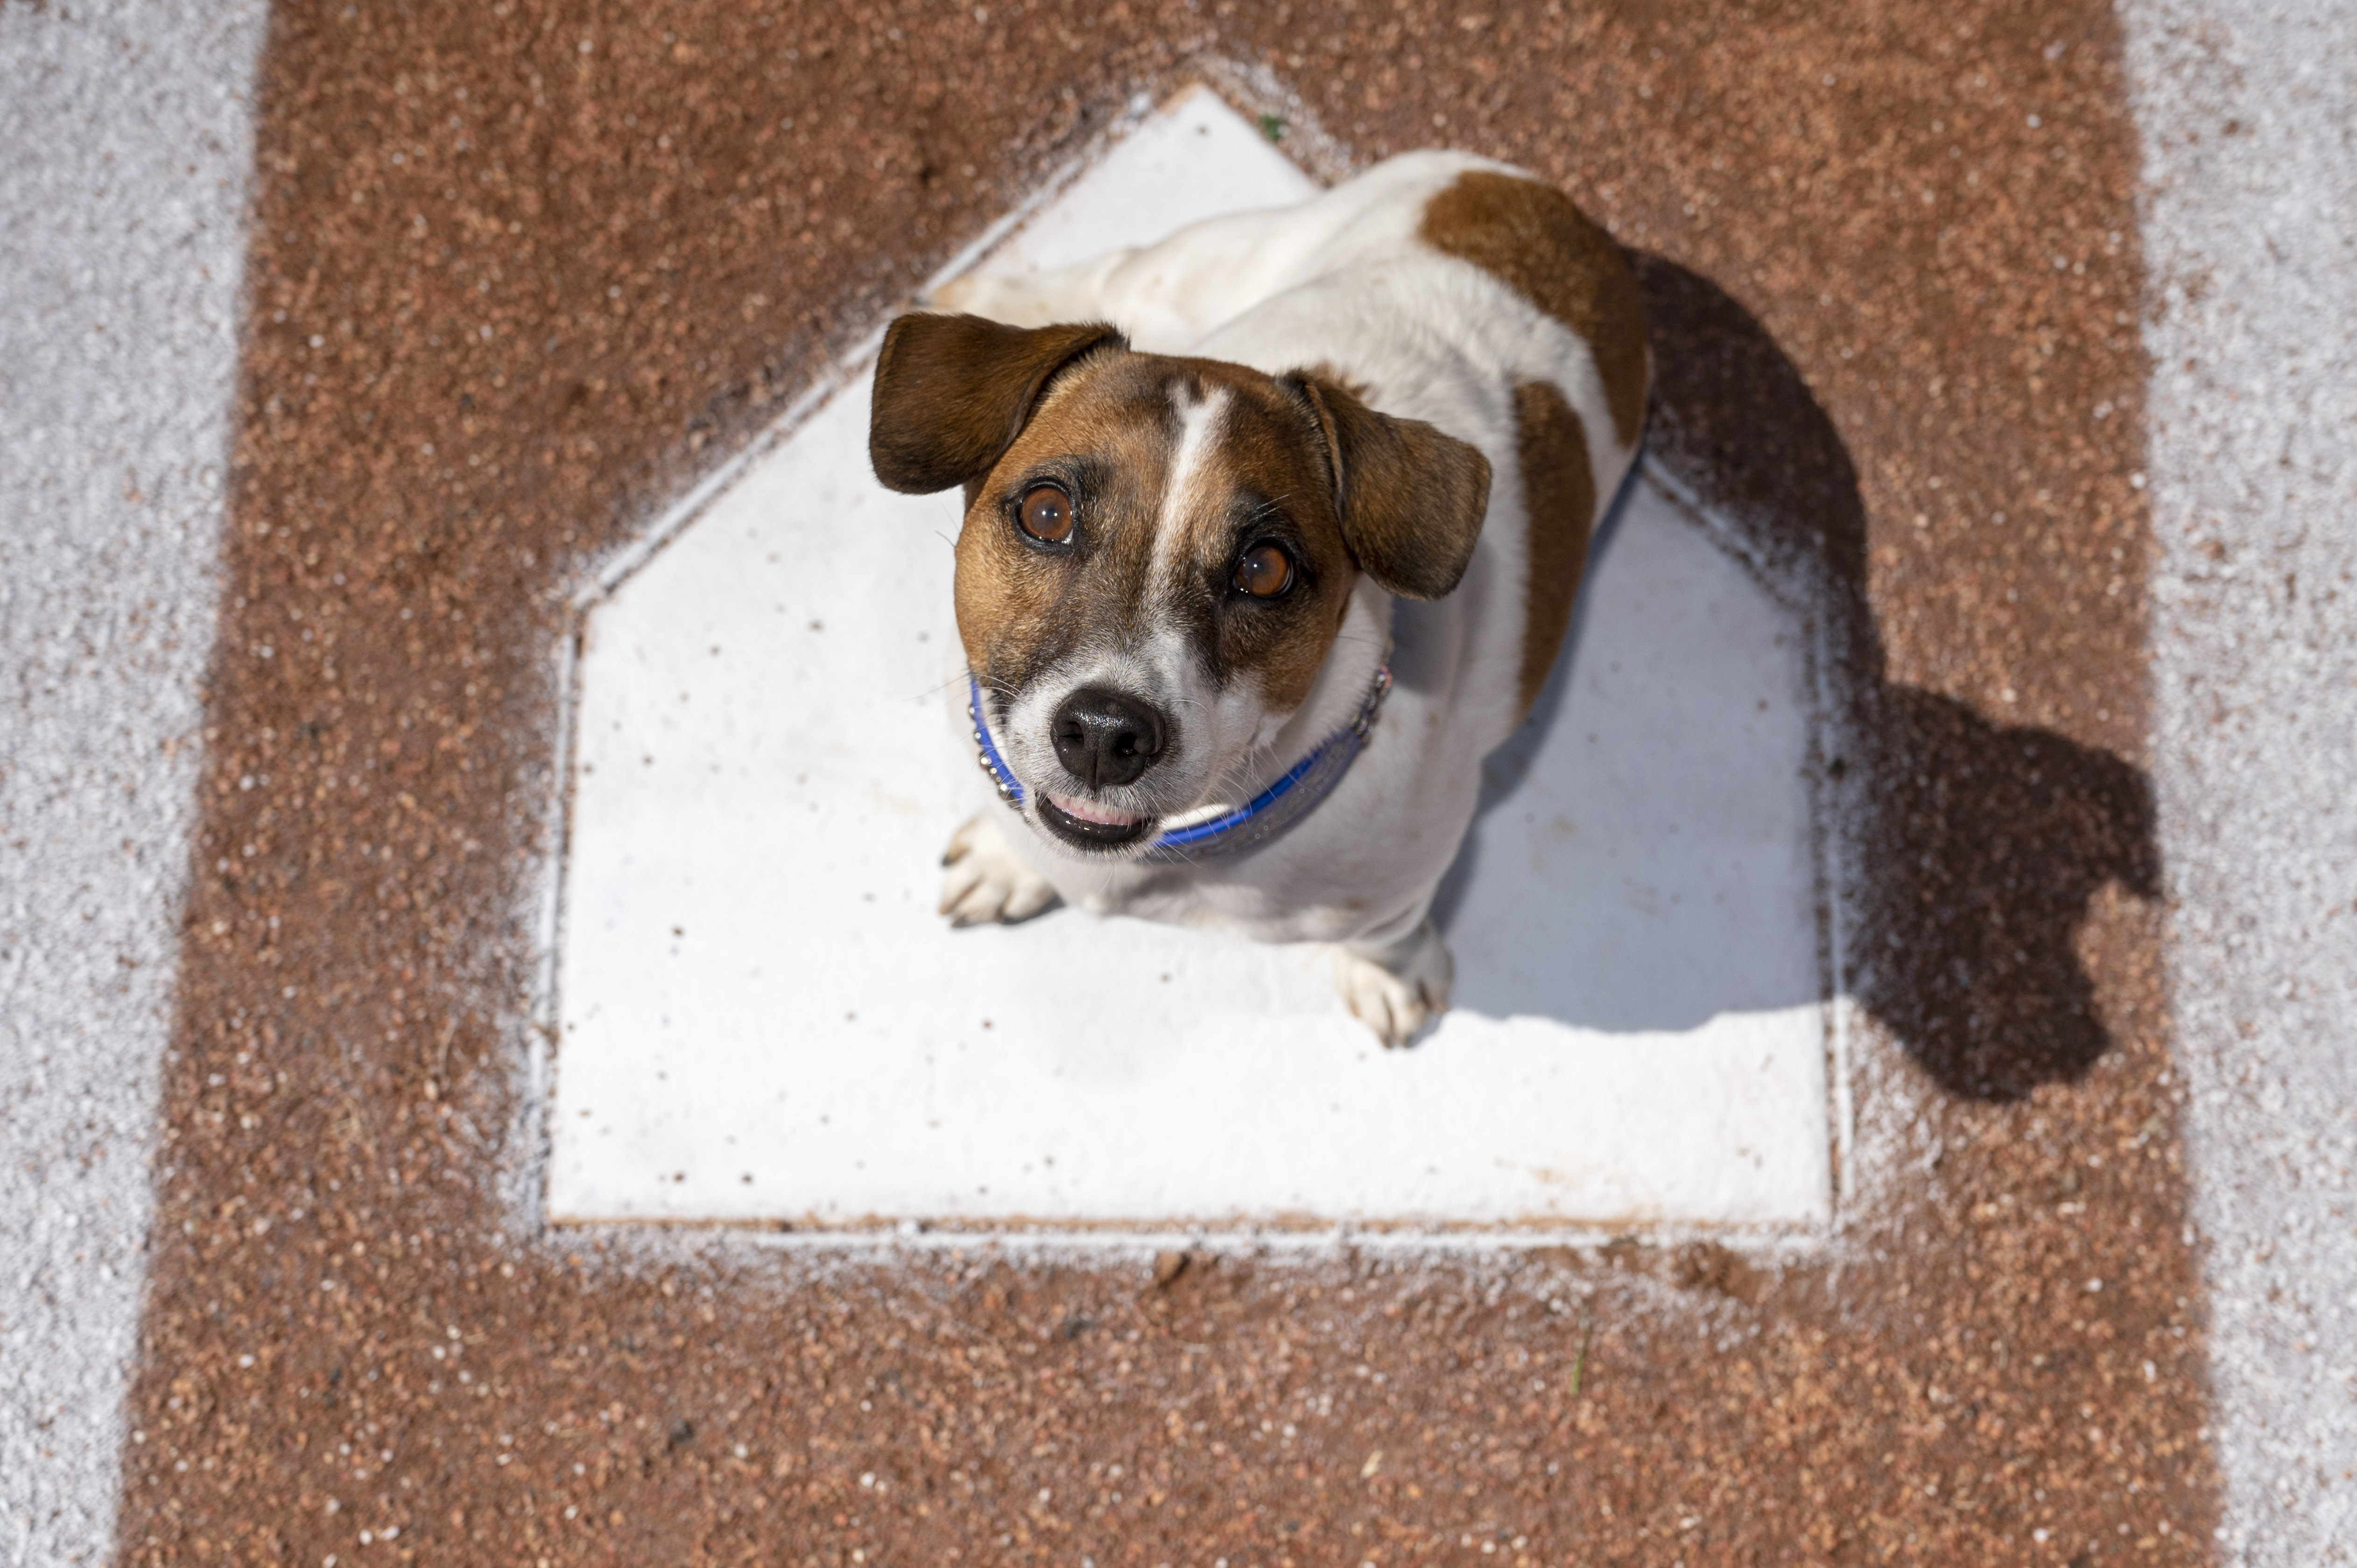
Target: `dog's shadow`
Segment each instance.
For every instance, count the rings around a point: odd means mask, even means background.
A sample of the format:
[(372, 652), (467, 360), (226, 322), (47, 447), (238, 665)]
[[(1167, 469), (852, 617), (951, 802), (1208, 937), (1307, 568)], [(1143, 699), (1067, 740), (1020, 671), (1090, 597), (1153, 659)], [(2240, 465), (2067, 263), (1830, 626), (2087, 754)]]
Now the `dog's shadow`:
[[(1616, 1032), (1688, 1029), (1717, 1015), (1813, 1004), (1835, 986), (1863, 1004), (1941, 1084), (1958, 1094), (2005, 1100), (2084, 1072), (2110, 1043), (2074, 942), (2093, 897), (2108, 883), (2150, 899), (2161, 886), (2150, 782), (2125, 760), (2042, 729), (1993, 724), (1951, 698), (1886, 681), (1884, 653), (1866, 589), (1866, 518), (1851, 458), (1796, 370), (1750, 314), (1706, 280), (1659, 258), (1639, 258), (1657, 367), (1648, 444), (1657, 494), (1626, 509), (1597, 542), (1568, 646), (1523, 729), (1487, 761), (1477, 822), (1434, 904), (1460, 961), (1456, 1005), (1490, 1015), (1533, 1015)], [(1668, 589), (1682, 572), (1726, 607), (1705, 634)], [(1665, 489), (1703, 501), (1679, 539), (1658, 493)], [(1551, 868), (1542, 818), (1558, 822), (1565, 852)], [(1730, 570), (1749, 579), (1758, 602), (1727, 585)], [(1788, 628), (1770, 639), (1764, 615)]]

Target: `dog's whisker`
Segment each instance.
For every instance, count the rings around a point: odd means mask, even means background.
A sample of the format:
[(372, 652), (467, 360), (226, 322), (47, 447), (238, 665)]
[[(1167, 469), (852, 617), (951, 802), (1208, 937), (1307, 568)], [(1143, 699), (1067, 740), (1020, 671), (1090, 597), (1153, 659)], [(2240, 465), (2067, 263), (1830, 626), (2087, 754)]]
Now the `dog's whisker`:
[(1269, 499), (1256, 506), (1250, 514), (1250, 521), (1255, 524), (1266, 521), (1270, 517), (1281, 514), (1283, 503), (1292, 499), (1292, 491)]

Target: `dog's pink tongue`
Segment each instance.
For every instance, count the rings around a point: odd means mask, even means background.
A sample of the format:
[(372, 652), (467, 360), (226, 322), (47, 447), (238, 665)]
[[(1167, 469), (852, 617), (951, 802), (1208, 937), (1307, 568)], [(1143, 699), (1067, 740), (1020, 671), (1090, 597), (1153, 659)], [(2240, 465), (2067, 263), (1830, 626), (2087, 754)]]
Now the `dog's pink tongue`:
[(1066, 814), (1081, 821), (1109, 826), (1128, 826), (1138, 820), (1135, 814), (1125, 812), (1081, 799), (1050, 792), (1049, 799)]

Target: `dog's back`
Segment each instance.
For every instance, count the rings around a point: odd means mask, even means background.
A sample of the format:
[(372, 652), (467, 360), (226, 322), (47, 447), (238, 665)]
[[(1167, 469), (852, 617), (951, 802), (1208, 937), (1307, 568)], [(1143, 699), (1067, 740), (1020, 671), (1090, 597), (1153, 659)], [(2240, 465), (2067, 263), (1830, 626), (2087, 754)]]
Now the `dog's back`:
[(1620, 249), (1561, 191), (1507, 166), (1458, 153), (1423, 152), (1399, 156), (1304, 205), (1211, 219), (1146, 249), (1113, 253), (1073, 273), (1139, 349), (1229, 360), (1273, 372), (1322, 364), (1383, 412), (1426, 421), (1482, 450), (1493, 468), (1491, 510), (1476, 564), (1458, 593), (1474, 618), (1460, 699), (1484, 710), (1482, 751), (1501, 741), (1527, 713), (1561, 649), (1598, 512), (1616, 489), (1636, 449), (1647, 389), (1647, 353), (1638, 286)]

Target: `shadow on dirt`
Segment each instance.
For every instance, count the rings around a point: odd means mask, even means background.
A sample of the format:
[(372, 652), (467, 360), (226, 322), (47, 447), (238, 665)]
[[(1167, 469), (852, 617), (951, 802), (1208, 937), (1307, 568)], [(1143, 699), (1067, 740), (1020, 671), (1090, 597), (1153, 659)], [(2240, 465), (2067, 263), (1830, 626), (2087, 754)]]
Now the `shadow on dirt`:
[(1975, 1098), (2007, 1100), (2084, 1073), (2111, 1044), (2075, 943), (2092, 897), (2108, 883), (2149, 900), (2162, 886), (2151, 783), (2137, 768), (2045, 729), (1996, 725), (1948, 697), (1885, 681), (1885, 654), (1867, 593), (1866, 520), (1854, 466), (1827, 416), (1760, 323), (1716, 285), (1661, 258), (1641, 257), (1639, 269), (1652, 328), (1657, 381), (1650, 439), (1653, 454), (1738, 528), (1765, 571), (1827, 618), (1840, 751), (1823, 764), (1841, 803), (1851, 868), (1847, 903), (1857, 918), (1839, 981), (1946, 1090)]

